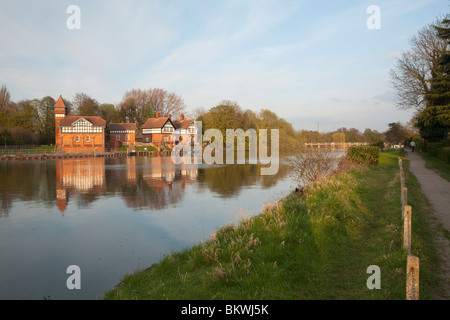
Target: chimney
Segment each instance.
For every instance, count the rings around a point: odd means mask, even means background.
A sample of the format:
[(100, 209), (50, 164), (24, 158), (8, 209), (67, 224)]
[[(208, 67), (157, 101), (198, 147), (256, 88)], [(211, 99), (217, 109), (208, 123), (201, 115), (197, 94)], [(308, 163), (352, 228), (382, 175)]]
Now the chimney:
[(161, 112), (157, 111), (155, 117), (158, 118), (160, 117), (160, 113)]
[(168, 117), (170, 120), (171, 118), (171, 114), (169, 112)]
[(184, 119), (184, 114), (181, 114), (180, 117), (180, 121), (183, 121)]

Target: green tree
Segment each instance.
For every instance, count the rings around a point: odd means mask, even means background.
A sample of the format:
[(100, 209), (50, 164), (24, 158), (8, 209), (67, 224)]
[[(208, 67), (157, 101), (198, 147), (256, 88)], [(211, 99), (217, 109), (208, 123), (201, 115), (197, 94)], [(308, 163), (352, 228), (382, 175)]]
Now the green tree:
[(73, 100), (73, 104), (75, 109), (75, 113), (78, 115), (83, 116), (98, 116), (99, 114), (99, 105), (98, 101), (92, 98), (86, 94), (84, 93), (76, 93)]
[(338, 143), (345, 143), (345, 134), (341, 132), (337, 132), (332, 134), (332, 138), (333, 142)]
[[(432, 77), (430, 83), (430, 91), (424, 96), (427, 104), (424, 110), (417, 115), (417, 123), (421, 136), (429, 141), (438, 141), (447, 137), (450, 127), (450, 51), (446, 50), (440, 54), (437, 69), (432, 71)], [(434, 26), (440, 38), (446, 41), (448, 47), (450, 44), (450, 19), (444, 19), (441, 26)]]
[(392, 144), (396, 144), (403, 143), (407, 137), (408, 133), (405, 127), (399, 122), (392, 122), (394, 123), (389, 123), (389, 128), (384, 134), (386, 138), (386, 141)]
[(366, 128), (363, 134), (367, 143), (372, 144), (378, 144), (384, 142), (385, 138), (384, 135), (376, 130), (371, 130), (373, 129)]

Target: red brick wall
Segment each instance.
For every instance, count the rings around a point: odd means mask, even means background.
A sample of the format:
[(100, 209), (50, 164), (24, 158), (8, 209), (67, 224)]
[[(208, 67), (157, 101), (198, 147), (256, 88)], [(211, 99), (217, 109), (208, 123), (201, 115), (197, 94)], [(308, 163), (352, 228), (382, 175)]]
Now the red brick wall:
[[(109, 142), (110, 145), (118, 145), (129, 144), (134, 145), (135, 143), (135, 133), (110, 133), (110, 137)], [(117, 141), (116, 139), (116, 135), (120, 135), (120, 141)], [(129, 139), (127, 142), (125, 139), (126, 135), (129, 135)]]
[[(62, 133), (62, 152), (69, 153), (90, 153), (94, 152), (96, 146), (96, 152), (105, 152), (103, 147), (104, 143), (104, 135), (101, 133)], [(90, 142), (86, 141), (86, 136), (90, 136)], [(79, 142), (76, 142), (76, 136), (79, 136)]]

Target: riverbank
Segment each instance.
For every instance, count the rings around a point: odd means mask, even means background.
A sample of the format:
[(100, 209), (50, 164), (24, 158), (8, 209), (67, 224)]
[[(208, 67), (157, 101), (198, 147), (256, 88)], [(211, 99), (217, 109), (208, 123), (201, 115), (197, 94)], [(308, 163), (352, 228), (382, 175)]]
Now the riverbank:
[[(23, 154), (19, 153), (11, 155), (0, 155), (0, 161), (11, 161), (34, 160), (60, 159), (72, 159), (87, 158), (102, 157), (106, 158), (111, 157), (119, 157), (131, 155), (127, 152), (104, 152), (102, 153), (52, 153), (30, 154)], [(170, 151), (137, 151), (132, 153), (132, 155), (139, 156), (170, 156)]]
[[(105, 294), (104, 299), (191, 299), (195, 300), (262, 299), (320, 299), (354, 299), (405, 300), (405, 293), (407, 252), (402, 247), (402, 229), (400, 185), (397, 152), (380, 154), (379, 165), (343, 173), (324, 179), (312, 188), (307, 196), (293, 194), (275, 203), (268, 203), (261, 211), (260, 215), (224, 226), (212, 235), (210, 241), (193, 246), (190, 250), (167, 254), (161, 261), (150, 268), (125, 276), (119, 285)], [(413, 208), (413, 223), (412, 254), (421, 257), (420, 299), (434, 299), (440, 280), (436, 272), (439, 261), (433, 239), (434, 227), (429, 205), (413, 175), (406, 169), (409, 203)], [(367, 267), (377, 265), (381, 272), (381, 289), (367, 289)]]

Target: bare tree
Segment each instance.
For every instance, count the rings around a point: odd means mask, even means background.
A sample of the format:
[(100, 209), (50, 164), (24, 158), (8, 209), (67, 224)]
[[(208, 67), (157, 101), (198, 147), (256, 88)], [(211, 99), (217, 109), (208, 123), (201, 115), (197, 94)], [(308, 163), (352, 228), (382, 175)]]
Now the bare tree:
[(148, 89), (148, 93), (150, 97), (150, 102), (152, 107), (155, 112), (160, 112), (162, 116), (167, 116), (170, 114), (177, 117), (182, 113), (184, 113), (185, 107), (184, 100), (177, 94), (172, 92), (170, 93), (162, 89), (156, 88), (152, 89)]
[(339, 163), (339, 159), (334, 152), (323, 150), (302, 149), (304, 150), (289, 157), (288, 164), (291, 175), (298, 181), (301, 186), (306, 186), (317, 181), (318, 180), (335, 172)]
[(433, 25), (438, 26), (442, 25), (441, 19), (437, 19), (435, 23), (428, 25), (423, 28), (414, 36), (410, 40), (411, 50), (402, 53), (400, 58), (397, 59), (394, 66), (390, 71), (391, 82), (397, 94), (397, 107), (400, 109), (408, 109), (413, 108), (421, 111), (425, 106), (425, 94), (429, 93), (431, 76), (438, 71), (437, 67), (439, 58), (446, 49), (447, 45), (446, 41), (439, 37), (437, 32)]
[(10, 94), (6, 87), (6, 85), (3, 85), (0, 90), (0, 112), (7, 113), (9, 112), (10, 100)]
[[(119, 106), (119, 109), (125, 110), (129, 113), (133, 113), (138, 128), (140, 128), (142, 125), (148, 118), (153, 116), (156, 112), (160, 112), (161, 116), (168, 116), (169, 114), (173, 117), (178, 117), (180, 114), (185, 113), (185, 105), (183, 99), (178, 95), (174, 93), (170, 93), (162, 89), (156, 88), (143, 90), (141, 89), (133, 89), (125, 93)], [(134, 108), (133, 112), (129, 109)]]
[(98, 101), (92, 98), (88, 95), (84, 93), (76, 93), (73, 100), (73, 105), (76, 109), (74, 110), (77, 115), (86, 116), (98, 116), (99, 114), (99, 105)]

